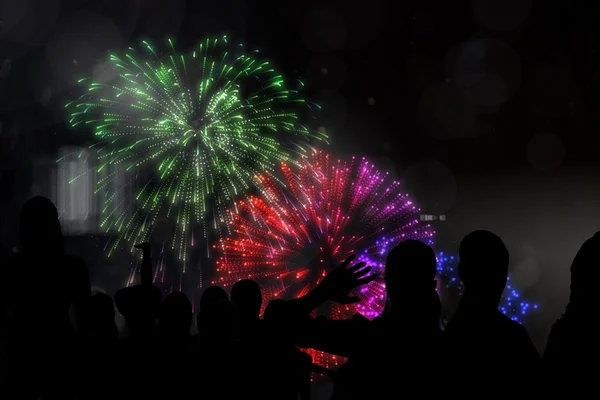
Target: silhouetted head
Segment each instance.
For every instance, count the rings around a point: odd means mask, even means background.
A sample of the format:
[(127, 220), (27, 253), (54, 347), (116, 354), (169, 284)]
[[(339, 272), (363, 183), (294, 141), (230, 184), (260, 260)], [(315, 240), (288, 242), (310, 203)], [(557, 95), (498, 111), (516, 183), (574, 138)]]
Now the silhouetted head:
[(52, 202), (48, 199), (40, 196), (36, 196), (26, 201), (21, 210), (20, 217), (20, 241), (23, 252), (34, 255), (46, 256), (56, 254), (61, 254), (64, 252), (62, 232), (58, 216), (58, 211)]
[(271, 344), (275, 346), (289, 345), (291, 342), (289, 335), (290, 329), (294, 329), (295, 317), (288, 312), (287, 302), (281, 299), (274, 299), (269, 302), (265, 308), (263, 318), (268, 327)]
[(387, 295), (390, 301), (402, 303), (417, 301), (428, 303), (431, 295), (431, 291), (435, 290), (436, 284), (435, 280), (437, 263), (435, 254), (432, 248), (424, 243), (416, 240), (407, 240), (400, 243), (390, 251), (386, 260), (385, 273), (385, 280)]
[(200, 312), (206, 309), (212, 305), (229, 300), (229, 297), (226, 291), (222, 288), (218, 286), (211, 286), (206, 288), (203, 293), (200, 299)]
[(131, 313), (132, 305), (132, 287), (125, 287), (120, 289), (115, 293), (114, 300), (115, 305), (120, 314), (127, 320)]
[(229, 344), (235, 342), (239, 336), (239, 318), (237, 310), (234, 304), (229, 301), (225, 301), (213, 305), (203, 312), (204, 317), (202, 321), (203, 325), (203, 331), (202, 340), (204, 340), (206, 345), (225, 343)]
[(479, 230), (470, 233), (464, 237), (460, 244), (459, 253), (460, 262), (458, 268), (459, 276), (465, 286), (465, 294), (472, 294), (477, 296), (480, 300), (494, 302), (497, 306), (506, 285), (509, 262), (509, 254), (507, 249), (500, 237), (488, 231)]
[(188, 297), (183, 292), (173, 292), (166, 296), (160, 308), (158, 328), (161, 334), (172, 335), (180, 335), (182, 336), (189, 335), (192, 323), (192, 305)]
[(599, 265), (598, 256), (600, 249), (600, 232), (598, 232), (592, 237), (584, 242), (574, 259), (571, 268), (571, 291), (570, 298), (571, 302), (570, 307), (578, 307), (583, 308), (590, 307), (594, 307), (597, 302), (597, 284), (595, 278)]
[(196, 322), (201, 339), (206, 335), (205, 330), (205, 325), (203, 322), (206, 312), (215, 305), (220, 303), (229, 301), (229, 297), (226, 291), (222, 288), (218, 286), (211, 286), (205, 289), (200, 299), (200, 308), (196, 318)]
[(275, 299), (270, 301), (265, 309), (264, 316), (264, 321), (275, 322), (285, 320), (286, 314), (286, 302), (282, 299)]
[(252, 280), (248, 279), (237, 281), (233, 286), (231, 292), (231, 300), (237, 308), (241, 320), (253, 320), (259, 318), (260, 311), (262, 304), (262, 293), (259, 284)]
[(131, 287), (121, 288), (115, 295), (115, 304), (118, 310), (124, 317), (129, 325), (130, 331), (141, 332), (147, 332), (154, 329), (155, 323), (161, 303), (162, 296), (160, 290), (155, 286), (136, 285)]
[(100, 292), (93, 295), (90, 299), (90, 311), (93, 318), (94, 322), (103, 323), (106, 321), (110, 321), (114, 322), (115, 315), (115, 311), (113, 301), (109, 295)]
[(115, 310), (113, 302), (109, 295), (102, 293), (97, 293), (90, 297), (89, 311), (90, 319), (92, 324), (93, 336), (95, 340), (109, 339), (116, 340), (118, 336), (118, 332), (115, 321)]

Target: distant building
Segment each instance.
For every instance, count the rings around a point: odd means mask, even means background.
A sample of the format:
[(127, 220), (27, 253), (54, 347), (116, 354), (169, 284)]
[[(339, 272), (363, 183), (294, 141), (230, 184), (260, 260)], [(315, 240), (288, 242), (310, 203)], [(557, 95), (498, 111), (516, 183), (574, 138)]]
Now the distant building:
[(55, 192), (56, 203), (64, 232), (70, 234), (79, 234), (95, 232), (97, 225), (97, 213), (94, 195), (95, 179), (95, 159), (91, 159), (90, 152), (83, 148), (68, 147), (59, 149), (57, 165)]
[[(68, 234), (93, 234), (103, 232), (100, 226), (103, 210), (122, 215), (127, 211), (133, 200), (131, 187), (127, 172), (120, 168), (110, 166), (98, 171), (98, 162), (94, 152), (82, 147), (64, 147), (59, 150), (54, 169), (56, 174), (53, 197), (58, 208), (63, 229)], [(99, 190), (98, 183), (103, 180), (107, 183)], [(107, 208), (107, 201), (111, 202)]]

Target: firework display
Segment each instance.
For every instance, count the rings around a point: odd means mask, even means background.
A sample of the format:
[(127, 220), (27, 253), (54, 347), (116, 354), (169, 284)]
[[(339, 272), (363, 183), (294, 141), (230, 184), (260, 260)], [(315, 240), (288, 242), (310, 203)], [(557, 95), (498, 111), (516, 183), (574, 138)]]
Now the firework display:
[[(356, 262), (365, 261), (380, 278), (359, 289), (357, 295), (363, 301), (352, 305), (330, 304), (317, 312), (334, 319), (345, 319), (358, 312), (369, 318), (377, 316), (382, 310), (385, 300), (385, 289), (382, 278), (387, 252), (402, 240), (415, 239), (431, 244), (434, 231), (428, 224), (419, 221), (419, 210), (399, 184), (364, 158), (352, 158), (346, 161), (339, 161), (322, 152), (315, 152), (294, 167), (284, 163), (281, 168), (281, 184), (269, 173), (256, 177), (262, 190), (260, 194), (239, 200), (231, 212), (231, 235), (221, 239), (216, 246), (219, 253), (215, 284), (227, 287), (244, 278), (255, 279), (263, 288), (264, 306), (273, 298), (293, 298), (302, 296), (314, 288), (330, 269), (351, 254), (357, 254)], [(326, 367), (334, 367), (344, 360), (310, 350), (315, 362)]]
[[(281, 162), (293, 162), (309, 140), (326, 140), (325, 136), (308, 128), (300, 122), (302, 109), (310, 106), (299, 94), (302, 84), (299, 80), (290, 87), (268, 61), (261, 60), (256, 53), (245, 54), (242, 47), (229, 45), (227, 37), (205, 39), (188, 52), (179, 53), (170, 39), (163, 50), (144, 40), (139, 49), (130, 48), (124, 55), (110, 54), (110, 64), (118, 74), (112, 82), (97, 82), (91, 79), (80, 80), (86, 89), (85, 94), (66, 106), (70, 113), (70, 123), (73, 127), (92, 130), (97, 141), (90, 148), (95, 150), (99, 165), (94, 173), (106, 171), (97, 184), (96, 193), (104, 193), (102, 228), (120, 234), (110, 247), (111, 251), (123, 245), (131, 247), (134, 243), (148, 240), (157, 222), (166, 218), (173, 222), (174, 232), (168, 242), (177, 258), (186, 261), (189, 247), (194, 245), (196, 225), (206, 235), (208, 228), (215, 228), (227, 219), (229, 214), (222, 212), (236, 196), (251, 189), (257, 171), (270, 171)], [(115, 190), (112, 179), (118, 173), (113, 171), (129, 171), (132, 177), (129, 183)], [(121, 199), (117, 194), (127, 186), (133, 186), (133, 199)]]
[[(452, 315), (458, 305), (458, 301), (464, 290), (463, 285), (458, 276), (458, 257), (444, 252), (439, 252), (437, 258), (438, 292), (443, 299), (446, 306), (444, 313), (447, 317)], [(513, 284), (509, 276), (506, 287), (499, 306), (499, 310), (514, 321), (523, 323), (526, 316), (532, 311), (538, 309), (538, 305), (522, 297), (520, 292)]]

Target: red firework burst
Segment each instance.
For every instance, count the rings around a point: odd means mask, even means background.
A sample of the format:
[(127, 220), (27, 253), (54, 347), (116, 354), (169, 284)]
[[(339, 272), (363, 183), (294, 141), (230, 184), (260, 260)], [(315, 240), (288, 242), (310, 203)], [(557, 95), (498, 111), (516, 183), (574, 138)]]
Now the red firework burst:
[[(366, 261), (380, 277), (388, 250), (404, 239), (418, 239), (430, 244), (434, 233), (431, 227), (419, 220), (419, 210), (402, 190), (400, 183), (389, 178), (388, 174), (380, 171), (364, 158), (352, 158), (347, 161), (332, 161), (328, 153), (316, 152), (295, 166), (281, 165), (282, 179), (269, 175), (256, 177), (261, 193), (238, 201), (232, 213), (231, 234), (221, 239), (215, 247), (220, 253), (218, 258), (215, 283), (227, 287), (242, 279), (254, 279), (263, 287), (264, 306), (274, 298), (290, 299), (303, 296), (316, 286), (329, 270), (351, 254), (357, 254), (357, 261)], [(315, 312), (333, 319), (348, 318), (358, 312), (370, 319), (377, 316), (383, 308), (385, 301), (385, 288), (382, 279), (377, 279), (356, 293), (362, 301), (354, 305), (328, 304)], [(333, 368), (344, 362), (342, 358), (310, 350), (314, 362), (327, 368)]]

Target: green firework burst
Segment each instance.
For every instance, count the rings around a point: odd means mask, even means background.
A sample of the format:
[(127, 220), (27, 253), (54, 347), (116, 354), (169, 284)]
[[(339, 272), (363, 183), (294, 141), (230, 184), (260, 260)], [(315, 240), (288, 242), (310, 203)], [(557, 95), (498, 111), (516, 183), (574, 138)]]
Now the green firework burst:
[(119, 169), (134, 174), (135, 197), (125, 209), (111, 181), (112, 172), (98, 181), (97, 192), (105, 192), (106, 201), (103, 206), (102, 227), (106, 230), (120, 233), (110, 247), (111, 251), (122, 245), (147, 240), (159, 219), (168, 218), (177, 226), (171, 244), (180, 259), (186, 261), (188, 245), (193, 241), (194, 224), (203, 224), (205, 236), (209, 211), (214, 210), (215, 224), (225, 219), (224, 210), (236, 196), (249, 190), (256, 172), (272, 169), (281, 161), (290, 162), (303, 148), (302, 144), (312, 139), (327, 140), (325, 136), (302, 125), (300, 112), (309, 105), (296, 89), (288, 87), (283, 76), (267, 61), (259, 60), (257, 53), (245, 54), (240, 46), (229, 46), (227, 37), (205, 39), (187, 53), (179, 53), (170, 39), (162, 51), (145, 40), (139, 49), (129, 48), (124, 55), (110, 54), (109, 63), (119, 74), (111, 83), (103, 83), (88, 79), (79, 80), (88, 89), (83, 96), (67, 105), (72, 127), (92, 130), (98, 142), (91, 146), (96, 151), (99, 162), (97, 171)]

